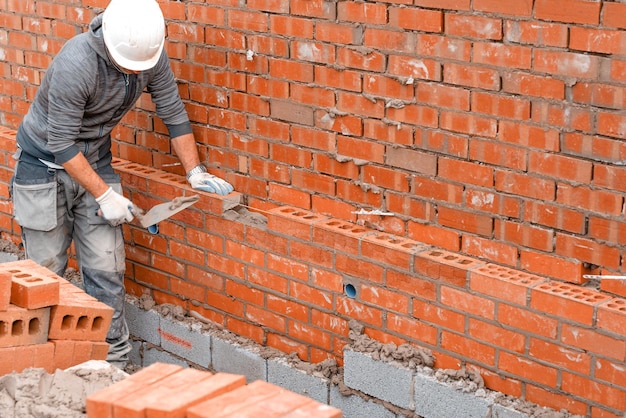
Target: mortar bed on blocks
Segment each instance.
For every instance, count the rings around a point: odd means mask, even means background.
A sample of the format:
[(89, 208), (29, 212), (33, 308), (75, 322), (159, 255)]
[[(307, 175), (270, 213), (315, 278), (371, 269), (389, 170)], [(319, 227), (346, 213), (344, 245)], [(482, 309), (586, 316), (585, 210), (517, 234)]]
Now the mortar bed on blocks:
[[(0, 377), (0, 418), (85, 418), (85, 400), (88, 395), (100, 389), (111, 385), (138, 371), (142, 367), (131, 364), (123, 371), (103, 361), (91, 361), (50, 374), (42, 369), (28, 369), (20, 373), (13, 373)], [(462, 392), (484, 397), (491, 397), (494, 402), (513, 409), (523, 417), (560, 418), (575, 417), (564, 411), (556, 411), (485, 389), (480, 374), (467, 370), (432, 370), (434, 359), (429, 350), (408, 345), (382, 344), (363, 334), (363, 326), (356, 321), (350, 321), (349, 349), (371, 355), (374, 360), (392, 362), (432, 377)], [(145, 310), (156, 310), (160, 316), (179, 321), (201, 323), (202, 329), (244, 347), (253, 347), (265, 358), (284, 358), (292, 367), (328, 380), (339, 387), (340, 393), (345, 396), (359, 396), (384, 405), (396, 417), (419, 417), (414, 413), (385, 403), (349, 388), (344, 384), (342, 369), (333, 361), (311, 364), (300, 361), (295, 354), (289, 355), (268, 347), (260, 347), (254, 342), (225, 331), (216, 324), (174, 305), (156, 305), (152, 298), (145, 296), (141, 298), (129, 297), (128, 301)], [(11, 241), (0, 239), (0, 263), (25, 258), (22, 250)], [(64, 277), (75, 285), (82, 287), (82, 281), (79, 272), (69, 268)]]

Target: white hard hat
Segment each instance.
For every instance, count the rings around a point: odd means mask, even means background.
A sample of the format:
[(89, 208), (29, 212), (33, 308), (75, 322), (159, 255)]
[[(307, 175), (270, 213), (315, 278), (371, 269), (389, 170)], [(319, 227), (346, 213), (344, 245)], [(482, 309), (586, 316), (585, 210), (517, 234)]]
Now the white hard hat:
[(165, 37), (165, 24), (162, 12), (156, 0), (111, 0), (103, 15), (102, 24), (103, 36), (105, 44), (111, 57), (119, 67), (133, 71), (143, 71), (151, 68), (157, 63), (163, 48)]

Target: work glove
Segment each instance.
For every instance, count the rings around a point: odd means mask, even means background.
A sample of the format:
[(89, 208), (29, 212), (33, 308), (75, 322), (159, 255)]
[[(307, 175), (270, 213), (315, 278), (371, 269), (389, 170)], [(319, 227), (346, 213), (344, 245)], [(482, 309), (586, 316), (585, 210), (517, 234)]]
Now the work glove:
[(123, 223), (132, 221), (134, 217), (132, 212), (134, 209), (132, 202), (109, 187), (107, 191), (95, 200), (100, 206), (99, 214), (104, 217), (111, 226), (117, 226)]
[(195, 189), (218, 194), (221, 195), (226, 195), (233, 191), (233, 187), (231, 184), (220, 178), (208, 173), (197, 173), (190, 176), (188, 179), (188, 181), (194, 190)]

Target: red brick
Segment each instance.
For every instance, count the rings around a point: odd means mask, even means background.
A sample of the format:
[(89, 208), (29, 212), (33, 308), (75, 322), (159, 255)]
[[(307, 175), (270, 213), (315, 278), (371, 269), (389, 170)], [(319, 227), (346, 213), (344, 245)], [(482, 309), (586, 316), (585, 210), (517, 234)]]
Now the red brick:
[(514, 328), (524, 330), (530, 333), (544, 336), (548, 338), (554, 339), (557, 334), (558, 321), (540, 313), (533, 312), (528, 309), (515, 306), (511, 306), (500, 302), (498, 309), (498, 313), (497, 320), (502, 323)]
[(600, 14), (601, 2), (584, 0), (537, 0), (535, 4), (535, 18), (539, 20), (549, 20), (568, 23), (593, 24), (598, 25), (600, 18)]
[(113, 314), (113, 309), (89, 296), (75, 286), (70, 284), (62, 286), (60, 302), (51, 308), (49, 338), (54, 339), (66, 339), (100, 341), (104, 341), (110, 326)]
[(539, 284), (531, 290), (530, 306), (535, 309), (562, 318), (577, 322), (581, 324), (591, 325), (593, 321), (595, 306), (610, 299), (610, 297), (599, 292), (570, 284), (555, 282)]
[(11, 295), (12, 277), (12, 273), (0, 271), (0, 311), (6, 311), (9, 307)]
[(0, 313), (0, 347), (22, 346), (26, 345), (43, 344), (48, 340), (48, 330), (50, 322), (50, 308), (44, 308), (28, 310), (13, 305), (9, 305), (8, 309)]
[(27, 309), (35, 309), (52, 306), (58, 304), (60, 284), (58, 280), (49, 276), (47, 277), (25, 269), (20, 272), (13, 272), (13, 277), (11, 291), (11, 303)]
[(500, 354), (498, 361), (498, 368), (503, 371), (511, 373), (524, 379), (540, 383), (547, 386), (552, 387), (556, 386), (558, 374), (556, 367), (550, 367), (522, 357), (518, 355), (502, 351)]
[(0, 348), (0, 376), (14, 372), (19, 374), (27, 368), (43, 368), (49, 373), (53, 373), (55, 369), (54, 364), (54, 343), (46, 342), (48, 343), (17, 347), (10, 347)]
[(573, 374), (563, 371), (561, 389), (580, 398), (591, 400), (605, 406), (621, 411), (626, 410), (626, 391), (614, 387), (610, 385), (600, 383), (594, 379)]
[(254, 405), (267, 398), (271, 398), (277, 393), (282, 392), (279, 387), (263, 381), (258, 380), (248, 385), (217, 397), (213, 399), (202, 402), (187, 410), (187, 418), (203, 418), (208, 417), (217, 418), (216, 414), (226, 415), (238, 412), (244, 407), (248, 405)]
[(530, 297), (530, 289), (547, 280), (543, 278), (517, 270), (504, 267), (493, 264), (487, 264), (470, 271), (470, 289), (496, 298), (506, 300), (519, 305), (526, 305)]
[(426, 250), (416, 254), (414, 264), (415, 273), (424, 276), (460, 287), (466, 287), (469, 280), (469, 271), (484, 264), (477, 260), (470, 258), (461, 256), (447, 251), (439, 250)]
[(251, 384), (197, 405), (187, 411), (187, 418), (199, 418), (208, 417), (217, 418), (231, 416), (262, 416), (266, 418), (277, 418), (302, 407), (310, 407), (318, 403), (304, 396), (286, 390), (266, 382), (256, 381)]
[(223, 373), (216, 375), (196, 369), (187, 368), (168, 376), (157, 382), (134, 392), (130, 395), (114, 402), (113, 407), (115, 417), (130, 418), (134, 417), (167, 418), (185, 418), (186, 409), (205, 400), (210, 399), (245, 385), (245, 377)]
[(91, 394), (86, 399), (86, 409), (87, 415), (91, 418), (114, 418), (113, 407), (113, 403), (138, 391), (146, 387), (162, 380), (175, 373), (183, 369), (181, 366), (163, 363), (153, 363), (153, 364), (131, 375), (125, 379), (112, 385)]
[(392, 265), (408, 272), (414, 254), (425, 249), (420, 242), (387, 234), (370, 231), (371, 232), (361, 238), (361, 255), (377, 261)]

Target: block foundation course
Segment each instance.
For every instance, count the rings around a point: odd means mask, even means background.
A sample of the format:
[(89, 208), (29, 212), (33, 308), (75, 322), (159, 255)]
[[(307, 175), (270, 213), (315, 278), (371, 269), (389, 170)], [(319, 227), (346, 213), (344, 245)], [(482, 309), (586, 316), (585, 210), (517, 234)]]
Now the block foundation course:
[[(136, 367), (144, 368), (160, 361), (181, 367), (192, 367), (220, 373), (230, 373), (244, 376), (248, 383), (264, 381), (341, 410), (345, 418), (360, 418), (365, 416), (397, 418), (406, 417), (483, 417), (528, 418), (545, 414), (553, 418), (577, 417), (566, 412), (560, 412), (484, 388), (480, 374), (465, 371), (436, 370), (428, 366), (433, 360), (429, 351), (396, 346), (396, 352), (409, 351), (397, 357), (403, 357), (401, 361), (394, 361), (393, 346), (381, 344), (359, 333), (359, 327), (352, 324), (351, 339), (352, 345), (345, 348), (343, 368), (330, 360), (316, 365), (300, 361), (295, 355), (288, 355), (235, 335), (204, 319), (197, 319), (197, 314), (188, 315), (180, 307), (171, 305), (155, 305), (151, 299), (127, 296), (126, 311), (133, 343), (131, 360)], [(352, 346), (366, 348), (364, 352), (355, 350)]]

